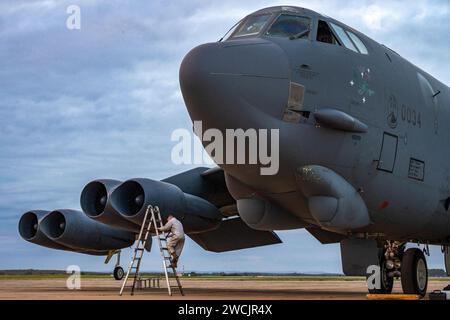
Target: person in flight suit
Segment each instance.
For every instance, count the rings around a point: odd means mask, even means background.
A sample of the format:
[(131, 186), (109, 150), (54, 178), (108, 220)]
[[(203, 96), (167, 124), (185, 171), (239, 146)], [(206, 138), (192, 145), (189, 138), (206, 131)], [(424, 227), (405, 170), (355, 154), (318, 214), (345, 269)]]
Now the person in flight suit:
[(171, 214), (169, 214), (167, 218), (166, 224), (162, 227), (157, 230), (164, 232), (169, 232), (167, 237), (168, 241), (167, 246), (170, 254), (172, 258), (172, 266), (176, 268), (177, 266), (177, 262), (181, 254), (184, 244), (185, 240), (185, 236), (183, 227), (182, 223)]

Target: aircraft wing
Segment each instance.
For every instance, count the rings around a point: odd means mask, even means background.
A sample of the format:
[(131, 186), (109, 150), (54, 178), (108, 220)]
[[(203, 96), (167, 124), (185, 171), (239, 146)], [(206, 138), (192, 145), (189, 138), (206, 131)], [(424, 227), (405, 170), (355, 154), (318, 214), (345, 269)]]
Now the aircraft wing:
[(162, 180), (163, 181), (177, 186), (184, 192), (203, 198), (213, 204), (220, 209), (235, 205), (235, 201), (232, 197), (227, 188), (225, 181), (224, 173), (222, 169), (218, 167), (213, 168), (199, 167), (181, 173)]
[(224, 252), (274, 244), (283, 243), (275, 232), (254, 230), (247, 226), (239, 217), (236, 217), (223, 220), (219, 228), (208, 232), (188, 235), (189, 237), (202, 247), (205, 250), (219, 253), (220, 252)]

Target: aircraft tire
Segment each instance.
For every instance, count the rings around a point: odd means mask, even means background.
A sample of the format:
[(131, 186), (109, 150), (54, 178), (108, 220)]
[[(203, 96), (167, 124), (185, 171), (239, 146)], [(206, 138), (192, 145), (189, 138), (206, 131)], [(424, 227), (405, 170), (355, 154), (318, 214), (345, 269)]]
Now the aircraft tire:
[(113, 276), (114, 274), (114, 279), (117, 280), (122, 280), (124, 276), (124, 271), (122, 267), (118, 266), (117, 265), (114, 269)]
[(420, 249), (416, 248), (412, 248), (405, 251), (402, 259), (401, 276), (401, 281), (403, 292), (406, 294), (416, 294), (421, 296), (425, 296), (427, 290), (428, 280), (428, 270), (426, 260), (424, 253)]
[(387, 273), (388, 271), (386, 267), (386, 263), (384, 258), (382, 258), (380, 262), (380, 275), (381, 279), (380, 280), (381, 288), (377, 289), (368, 289), (369, 293), (372, 294), (391, 294), (393, 289), (394, 279), (393, 277), (388, 277)]

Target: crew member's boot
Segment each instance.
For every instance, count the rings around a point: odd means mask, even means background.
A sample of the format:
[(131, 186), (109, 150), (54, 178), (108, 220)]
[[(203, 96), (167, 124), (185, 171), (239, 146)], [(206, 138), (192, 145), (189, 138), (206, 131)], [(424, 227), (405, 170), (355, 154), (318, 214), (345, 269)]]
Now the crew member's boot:
[(172, 256), (172, 266), (175, 268), (177, 268), (177, 265), (178, 257), (174, 256), (173, 258)]

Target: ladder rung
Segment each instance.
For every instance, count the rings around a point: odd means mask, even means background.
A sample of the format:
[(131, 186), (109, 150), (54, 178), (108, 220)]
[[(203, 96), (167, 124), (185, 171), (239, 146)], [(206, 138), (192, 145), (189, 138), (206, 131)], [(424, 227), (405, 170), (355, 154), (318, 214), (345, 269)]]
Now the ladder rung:
[[(122, 285), (120, 292), (121, 296), (126, 284), (126, 283), (129, 278), (133, 279), (133, 283), (131, 289), (131, 293), (133, 296), (135, 288), (139, 288), (141, 279), (139, 274), (140, 264), (142, 260), (146, 244), (151, 232), (152, 228), (156, 228), (163, 227), (163, 223), (160, 212), (158, 207), (148, 206), (143, 221), (139, 235), (137, 244), (135, 249), (135, 253), (128, 270), (128, 272)], [(164, 254), (170, 250), (166, 247), (169, 240), (166, 233), (160, 233), (156, 230), (160, 246), (160, 250), (163, 261), (163, 264), (165, 268), (165, 275), (169, 289), (170, 294), (170, 289), (179, 290), (182, 295), (184, 295), (182, 287), (175, 268), (172, 263), (172, 257)], [(178, 285), (170, 285), (169, 278), (172, 279), (176, 279)], [(171, 268), (171, 270), (167, 270), (167, 268)]]

